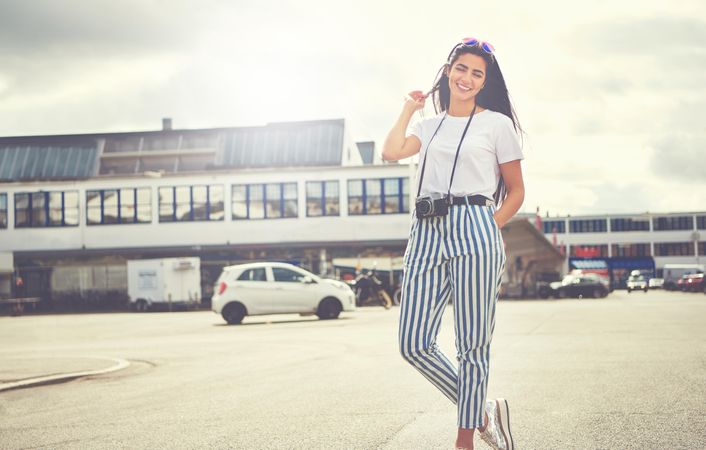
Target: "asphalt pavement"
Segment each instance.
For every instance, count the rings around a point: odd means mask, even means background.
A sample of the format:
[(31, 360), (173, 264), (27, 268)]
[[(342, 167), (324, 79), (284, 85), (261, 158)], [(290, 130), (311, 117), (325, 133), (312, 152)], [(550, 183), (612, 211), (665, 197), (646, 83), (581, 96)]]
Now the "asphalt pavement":
[[(0, 318), (0, 448), (113, 448), (452, 449), (456, 432), (456, 407), (399, 356), (397, 346), (398, 308), (368, 307), (329, 322), (296, 315), (248, 317), (241, 326), (226, 326), (220, 317), (209, 312), (46, 315)], [(510, 403), (513, 430), (518, 449), (704, 449), (706, 440), (706, 295), (656, 291), (629, 294), (618, 290), (605, 299), (500, 301), (491, 355), (489, 397), (506, 397)], [(446, 309), (438, 344), (454, 362), (453, 309)], [(9, 384), (64, 374), (68, 379), (4, 389)], [(477, 438), (476, 449), (488, 448)]]

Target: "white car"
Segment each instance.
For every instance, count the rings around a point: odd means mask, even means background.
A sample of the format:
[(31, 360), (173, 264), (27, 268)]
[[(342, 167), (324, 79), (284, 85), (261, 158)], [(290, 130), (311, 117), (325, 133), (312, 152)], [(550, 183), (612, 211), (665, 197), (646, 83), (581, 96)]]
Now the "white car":
[(212, 310), (223, 317), (228, 324), (238, 324), (247, 316), (273, 314), (296, 313), (303, 315), (315, 314), (321, 319), (336, 319), (342, 311), (355, 311), (355, 294), (348, 285), (340, 281), (321, 278), (303, 269), (287, 263), (263, 262), (229, 266), (224, 267), (215, 287), (212, 299)]
[(628, 278), (627, 285), (627, 292), (629, 293), (634, 290), (642, 290), (647, 293), (648, 289), (648, 283), (645, 279), (643, 275), (632, 275)]
[(650, 278), (648, 282), (648, 285), (649, 289), (658, 289), (663, 288), (664, 280), (663, 278)]

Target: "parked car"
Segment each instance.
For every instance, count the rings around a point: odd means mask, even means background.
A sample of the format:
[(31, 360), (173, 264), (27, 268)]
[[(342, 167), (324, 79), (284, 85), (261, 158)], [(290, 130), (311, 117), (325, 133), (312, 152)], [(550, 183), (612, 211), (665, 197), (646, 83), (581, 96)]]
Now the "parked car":
[(689, 275), (690, 274), (685, 274), (680, 277), (676, 282), (676, 290), (682, 291), (686, 291), (686, 281)]
[(663, 270), (664, 288), (667, 290), (680, 290), (681, 286), (679, 282), (683, 277), (683, 275), (698, 273), (704, 273), (705, 269), (703, 264), (664, 264)]
[(664, 283), (664, 279), (662, 278), (650, 278), (648, 284), (649, 289), (659, 289), (663, 288)]
[(321, 319), (336, 319), (342, 311), (355, 311), (355, 295), (349, 285), (340, 281), (321, 278), (301, 268), (287, 263), (261, 262), (229, 266), (225, 267), (217, 281), (212, 300), (212, 310), (223, 317), (228, 324), (240, 324), (245, 316), (273, 314), (296, 313), (303, 315), (316, 315)]
[(646, 293), (648, 290), (648, 283), (643, 275), (632, 275), (628, 278), (627, 285), (627, 292), (629, 293), (635, 290), (641, 290)]
[(571, 297), (575, 298), (588, 297), (598, 298), (607, 296), (609, 292), (609, 288), (604, 280), (600, 277), (594, 274), (584, 274), (580, 275), (566, 275), (562, 281), (550, 283), (551, 295), (556, 298), (564, 298)]
[(704, 273), (698, 273), (696, 274), (685, 275), (684, 280), (682, 287), (684, 291), (691, 292), (700, 292), (704, 290)]

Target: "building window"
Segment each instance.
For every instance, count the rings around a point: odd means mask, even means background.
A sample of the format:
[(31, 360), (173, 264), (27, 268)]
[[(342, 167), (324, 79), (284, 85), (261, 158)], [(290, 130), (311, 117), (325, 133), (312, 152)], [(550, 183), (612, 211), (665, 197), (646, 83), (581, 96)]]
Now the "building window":
[(612, 244), (611, 252), (613, 257), (640, 257), (651, 256), (650, 247), (650, 243), (637, 243), (633, 244)]
[(207, 221), (224, 221), (224, 188), (220, 185), (197, 185), (193, 186), (161, 187), (158, 189), (159, 207), (159, 222)]
[(570, 233), (584, 233), (603, 232), (607, 231), (607, 219), (596, 219), (580, 220), (570, 220)]
[(8, 218), (7, 199), (7, 194), (3, 193), (0, 193), (0, 228), (4, 229), (8, 226), (7, 222)]
[(584, 257), (588, 258), (601, 257), (608, 257), (608, 247), (607, 243), (602, 245), (571, 245), (570, 250), (570, 257)]
[(706, 256), (706, 241), (702, 241), (698, 243), (698, 254), (701, 256)]
[(694, 256), (694, 244), (691, 242), (675, 242), (671, 243), (655, 243), (654, 246), (655, 252), (655, 256)]
[(337, 216), (340, 214), (339, 203), (339, 181), (314, 181), (306, 183), (307, 207), (307, 216), (311, 217), (320, 216)]
[(77, 226), (79, 213), (78, 195), (78, 191), (55, 191), (51, 192), (15, 193), (15, 228), (40, 227), (54, 227)]
[(396, 214), (409, 212), (409, 202), (408, 198), (409, 188), (409, 183), (408, 178), (382, 178), (380, 179), (361, 179), (348, 181), (348, 195), (349, 215), (386, 214)]
[(565, 220), (544, 220), (543, 223), (544, 234), (559, 233), (566, 233)]
[(697, 222), (697, 229), (702, 230), (706, 229), (706, 216), (697, 216), (696, 220)]
[(616, 218), (611, 220), (611, 231), (614, 232), (642, 231), (650, 231), (649, 223), (649, 219)]
[(232, 216), (233, 220), (252, 219), (262, 219), (291, 218), (298, 217), (298, 202), (297, 183), (269, 183), (267, 184), (244, 184), (232, 186)]
[(124, 188), (119, 189), (90, 190), (86, 192), (86, 221), (87, 225), (151, 223), (151, 188)]
[(669, 216), (667, 217), (657, 217), (653, 218), (653, 227), (654, 231), (684, 230), (692, 230), (694, 225), (693, 216)]
[(349, 215), (358, 215), (365, 214), (364, 204), (363, 185), (363, 180), (348, 180), (348, 207)]

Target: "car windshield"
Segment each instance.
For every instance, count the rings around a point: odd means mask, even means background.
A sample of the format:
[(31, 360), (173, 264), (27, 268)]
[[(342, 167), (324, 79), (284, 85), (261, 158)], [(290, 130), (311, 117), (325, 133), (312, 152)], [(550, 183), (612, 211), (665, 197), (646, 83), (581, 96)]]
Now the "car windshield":
[(642, 276), (631, 276), (629, 279), (629, 281), (644, 281), (644, 277)]

